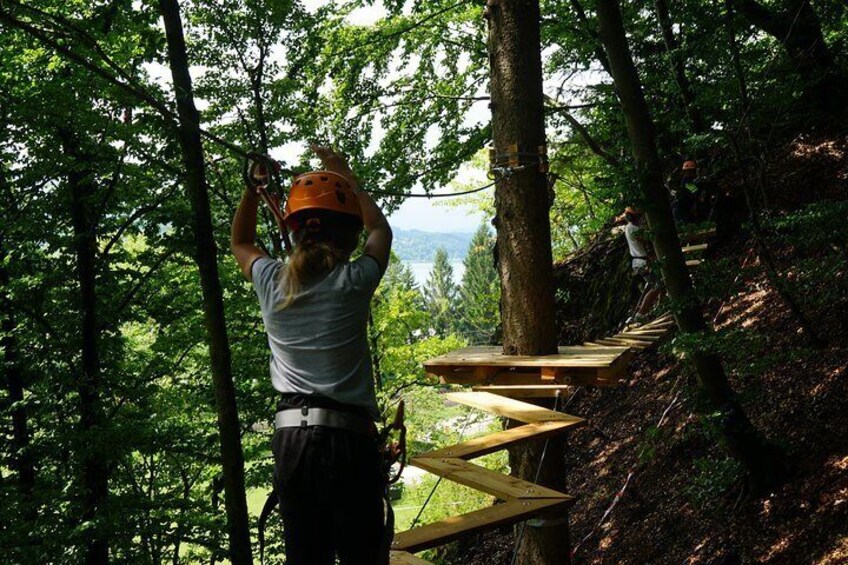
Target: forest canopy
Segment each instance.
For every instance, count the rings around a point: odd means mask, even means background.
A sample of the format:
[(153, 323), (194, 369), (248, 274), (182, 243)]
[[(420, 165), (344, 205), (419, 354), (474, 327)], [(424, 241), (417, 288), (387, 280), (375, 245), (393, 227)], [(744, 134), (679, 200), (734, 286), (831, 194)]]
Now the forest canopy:
[[(3, 385), (0, 391), (0, 542), (10, 563), (142, 562), (249, 562), (255, 557), (256, 511), (270, 487), (273, 465), (268, 445), (276, 401), (268, 374), (267, 342), (253, 291), (229, 255), (230, 223), (243, 189), (243, 165), (248, 152), (264, 153), (282, 162), (284, 179), (318, 165), (307, 149), (310, 142), (330, 144), (348, 156), (363, 184), (389, 213), (411, 197), (469, 191), (457, 200), (496, 216), (488, 151), (493, 141), (486, 3), (480, 0), (181, 1), (79, 0), (4, 0), (0, 6), (0, 288)], [(774, 141), (800, 131), (823, 131), (838, 121), (848, 98), (848, 4), (839, 1), (779, 0), (657, 0), (646, 3), (621, 2), (622, 20), (653, 124), (663, 186), (678, 184), (681, 162), (696, 158), (709, 177), (737, 168), (759, 172)], [(633, 149), (594, 0), (541, 0), (541, 44), (552, 254), (556, 262), (575, 258), (628, 206), (642, 202), (641, 164)], [(452, 257), (465, 252), (465, 277), (457, 283), (443, 249), (426, 285), (416, 285), (407, 267), (394, 258), (373, 303), (369, 334), (381, 405), (386, 415), (409, 394), (415, 449), (427, 450), (457, 433), (434, 430), (436, 420), (460, 417), (436, 401), (435, 382), (424, 374), (422, 361), (462, 346), (496, 342), (502, 331), (494, 227), (484, 224), (466, 241), (440, 234)], [(282, 257), (284, 247), (272, 214), (261, 210), (258, 245), (273, 257)], [(268, 558), (283, 562), (279, 524), (268, 533)], [(761, 182), (748, 208), (768, 205)], [(749, 212), (735, 195), (741, 216), (726, 220), (741, 225)]]

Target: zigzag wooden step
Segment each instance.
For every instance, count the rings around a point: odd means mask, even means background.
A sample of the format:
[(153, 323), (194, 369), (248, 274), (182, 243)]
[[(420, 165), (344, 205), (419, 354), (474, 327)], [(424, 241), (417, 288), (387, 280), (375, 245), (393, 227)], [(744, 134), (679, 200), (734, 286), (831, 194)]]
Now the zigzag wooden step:
[(466, 514), (452, 517), (396, 534), (392, 545), (393, 549), (414, 553), (445, 544), (475, 533), (522, 521), (542, 515), (553, 514), (566, 508), (574, 499), (570, 497), (563, 498), (517, 499)]
[(682, 248), (683, 253), (695, 253), (705, 251), (708, 247), (708, 243), (703, 243), (699, 244), (688, 245), (683, 247)]
[(624, 375), (630, 356), (627, 347), (588, 348), (581, 346), (560, 347), (558, 354), (534, 356), (506, 356), (498, 346), (464, 348), (425, 362), (424, 366), (427, 373), (437, 376), (445, 383), (466, 385), (481, 384), (551, 384), (551, 381), (590, 384), (593, 379), (610, 379)]
[(436, 450), (419, 456), (428, 458), (445, 457), (471, 459), (501, 450), (522, 442), (533, 439), (542, 439), (562, 433), (573, 427), (585, 425), (586, 420), (572, 416), (573, 420), (544, 421), (515, 427), (482, 437), (468, 440), (461, 443)]
[(390, 565), (432, 565), (431, 562), (421, 559), (407, 552), (399, 551), (390, 551)]
[(703, 261), (699, 259), (694, 259), (692, 260), (687, 260), (686, 262), (686, 266), (688, 267), (692, 267), (702, 265)]
[[(564, 396), (574, 389), (571, 385), (526, 385), (522, 386), (502, 385), (481, 385), (472, 387), (472, 390), (480, 392), (488, 392), (512, 398), (554, 398), (558, 396)], [(620, 385), (620, 381), (616, 380), (612, 381), (595, 381), (595, 384), (612, 387)]]
[(680, 239), (690, 244), (702, 243), (711, 239), (717, 235), (717, 231), (716, 228), (710, 228), (708, 229), (690, 233), (686, 233), (680, 234)]
[(607, 339), (622, 341), (626, 343), (633, 342), (642, 345), (648, 346), (657, 342), (661, 336), (651, 335), (652, 336), (638, 335), (640, 334), (634, 335), (629, 333), (623, 333), (617, 334)]
[(487, 469), (483, 467), (458, 458), (415, 457), (410, 460), (410, 464), (452, 481), (491, 495), (500, 500), (512, 500), (532, 498), (574, 498), (557, 491), (508, 475)]
[(642, 337), (649, 339), (654, 338), (658, 338), (669, 332), (668, 328), (646, 328), (648, 329), (639, 328), (627, 330), (615, 335), (633, 337), (639, 338)]
[(581, 418), (528, 403), (485, 392), (455, 392), (445, 394), (446, 398), (454, 402), (475, 408), (501, 416), (527, 423), (536, 423), (550, 421), (575, 422), (583, 420)]
[(638, 350), (644, 349), (650, 346), (651, 342), (629, 339), (607, 338), (597, 340), (597, 343), (610, 346), (622, 346), (631, 347)]

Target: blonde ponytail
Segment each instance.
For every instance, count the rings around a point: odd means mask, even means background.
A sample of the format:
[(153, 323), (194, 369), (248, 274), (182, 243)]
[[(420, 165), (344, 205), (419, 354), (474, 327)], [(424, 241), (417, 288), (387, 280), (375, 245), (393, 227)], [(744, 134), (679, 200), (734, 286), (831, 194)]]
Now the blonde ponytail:
[(339, 264), (347, 260), (347, 254), (326, 242), (302, 243), (296, 246), (286, 265), (281, 271), (281, 286), (283, 298), (279, 308), (283, 310), (292, 304), (300, 291), (305, 285), (316, 281), (331, 271)]

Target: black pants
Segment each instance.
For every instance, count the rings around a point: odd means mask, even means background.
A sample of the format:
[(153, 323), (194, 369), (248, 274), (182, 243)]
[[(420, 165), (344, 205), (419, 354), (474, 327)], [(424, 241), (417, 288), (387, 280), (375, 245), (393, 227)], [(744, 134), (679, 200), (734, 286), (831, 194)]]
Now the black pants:
[(337, 555), (342, 565), (374, 565), (377, 561), (384, 530), (383, 483), (377, 439), (346, 430), (316, 426), (308, 428), (284, 428), (276, 431), (271, 445), (275, 459), (275, 487), (279, 496), (284, 525), (287, 563), (294, 565), (332, 565)]

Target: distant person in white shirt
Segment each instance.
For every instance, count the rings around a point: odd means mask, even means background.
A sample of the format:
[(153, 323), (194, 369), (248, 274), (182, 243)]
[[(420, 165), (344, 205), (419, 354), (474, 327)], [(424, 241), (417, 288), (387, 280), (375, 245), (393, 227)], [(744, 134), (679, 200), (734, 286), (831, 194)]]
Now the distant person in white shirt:
[(637, 305), (634, 316), (628, 319), (627, 323), (635, 322), (640, 323), (646, 321), (648, 315), (656, 305), (661, 295), (662, 289), (659, 279), (652, 271), (649, 263), (650, 255), (648, 251), (649, 246), (643, 229), (644, 215), (641, 210), (631, 207), (627, 207), (624, 212), (627, 223), (625, 230), (625, 235), (628, 245), (633, 273), (644, 280), (645, 285)]

